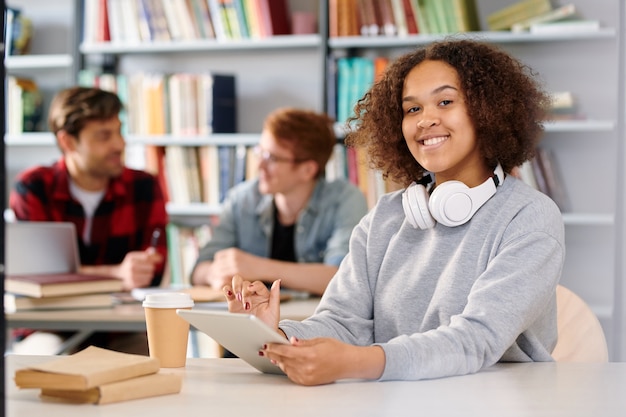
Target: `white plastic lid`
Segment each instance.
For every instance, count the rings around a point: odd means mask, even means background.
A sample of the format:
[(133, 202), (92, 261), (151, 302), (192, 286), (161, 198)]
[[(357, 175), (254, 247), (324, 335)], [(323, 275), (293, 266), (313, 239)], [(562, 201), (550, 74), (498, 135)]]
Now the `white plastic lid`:
[(143, 307), (152, 308), (189, 308), (194, 306), (194, 302), (190, 294), (173, 292), (169, 293), (156, 293), (147, 295), (142, 303)]

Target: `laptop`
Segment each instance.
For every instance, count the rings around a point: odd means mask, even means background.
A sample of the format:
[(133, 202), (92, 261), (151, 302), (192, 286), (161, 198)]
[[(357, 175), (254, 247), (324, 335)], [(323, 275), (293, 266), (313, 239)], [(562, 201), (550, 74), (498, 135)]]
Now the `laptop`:
[(12, 275), (70, 273), (77, 273), (80, 266), (80, 259), (77, 242), (76, 231), (74, 224), (70, 222), (13, 222), (5, 224), (5, 275)]
[(217, 310), (195, 309), (188, 310), (180, 309), (176, 313), (197, 329), (206, 334), (222, 346), (261, 372), (273, 374), (285, 374), (278, 366), (273, 364), (266, 357), (262, 357), (257, 354), (266, 343), (277, 343), (288, 344), (288, 340), (281, 336), (254, 315), (233, 313)]

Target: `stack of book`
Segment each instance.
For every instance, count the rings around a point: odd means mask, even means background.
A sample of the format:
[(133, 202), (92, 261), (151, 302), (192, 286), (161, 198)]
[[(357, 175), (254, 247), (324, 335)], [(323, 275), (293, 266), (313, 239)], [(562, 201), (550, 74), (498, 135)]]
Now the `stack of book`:
[(54, 274), (38, 274), (8, 275), (5, 279), (4, 307), (6, 313), (28, 310), (47, 310), (77, 308), (88, 308), (107, 307), (112, 305), (114, 301), (112, 293), (122, 291), (122, 281), (114, 277), (71, 273), (58, 273)]
[(91, 346), (85, 349), (72, 355), (60, 357), (31, 367), (17, 370), (14, 377), (15, 384), (22, 389), (41, 389), (41, 398), (77, 403), (85, 403), (104, 404), (169, 394), (179, 393), (182, 386), (182, 379), (180, 375), (160, 372), (160, 365), (158, 359), (145, 356), (118, 352)]
[(589, 31), (596, 31), (600, 29), (599, 21), (583, 19), (579, 14), (575, 4), (571, 3), (554, 7), (550, 0), (523, 0), (514, 4), (498, 10), (487, 16), (489, 30), (510, 30), (515, 33), (529, 32), (533, 34), (542, 34)]

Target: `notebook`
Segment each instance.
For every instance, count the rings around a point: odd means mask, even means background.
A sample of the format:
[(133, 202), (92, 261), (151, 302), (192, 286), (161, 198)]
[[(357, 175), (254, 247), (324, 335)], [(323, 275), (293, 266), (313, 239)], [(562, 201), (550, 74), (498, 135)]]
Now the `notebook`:
[(5, 224), (5, 275), (69, 273), (77, 273), (80, 264), (75, 225), (69, 222), (16, 222)]
[(196, 309), (189, 310), (179, 309), (176, 313), (196, 328), (206, 334), (222, 346), (261, 372), (273, 374), (284, 374), (278, 366), (271, 363), (267, 358), (259, 356), (258, 351), (267, 343), (277, 343), (288, 344), (288, 340), (281, 336), (254, 315), (233, 313), (216, 310)]

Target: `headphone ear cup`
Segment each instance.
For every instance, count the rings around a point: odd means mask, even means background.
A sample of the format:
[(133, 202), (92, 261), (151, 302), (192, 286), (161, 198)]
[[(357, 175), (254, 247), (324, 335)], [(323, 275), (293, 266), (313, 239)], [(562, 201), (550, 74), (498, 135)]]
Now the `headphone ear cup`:
[(468, 221), (475, 212), (472, 198), (470, 194), (471, 190), (467, 185), (459, 181), (451, 180), (444, 183), (435, 188), (432, 193), (429, 200), (429, 206), (430, 212), (434, 219), (441, 224), (449, 227), (453, 227), (461, 225)]
[(429, 210), (429, 197), (428, 192), (424, 186), (420, 184), (413, 183), (402, 193), (402, 202), (405, 215), (410, 224), (415, 228), (426, 229), (434, 227), (435, 221)]

